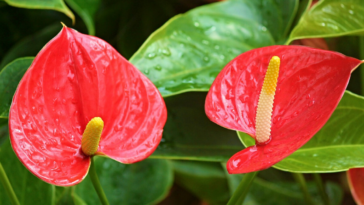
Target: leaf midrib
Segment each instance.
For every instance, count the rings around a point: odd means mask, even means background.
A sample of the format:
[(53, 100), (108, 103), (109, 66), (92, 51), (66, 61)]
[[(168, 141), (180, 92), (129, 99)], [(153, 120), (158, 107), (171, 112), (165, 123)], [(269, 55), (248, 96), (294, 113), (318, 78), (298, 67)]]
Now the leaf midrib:
[(310, 150), (317, 150), (330, 149), (347, 148), (354, 148), (359, 147), (364, 150), (364, 141), (363, 144), (355, 145), (339, 145), (327, 146), (317, 147), (305, 148), (301, 148), (293, 153), (293, 154), (301, 152), (308, 152)]

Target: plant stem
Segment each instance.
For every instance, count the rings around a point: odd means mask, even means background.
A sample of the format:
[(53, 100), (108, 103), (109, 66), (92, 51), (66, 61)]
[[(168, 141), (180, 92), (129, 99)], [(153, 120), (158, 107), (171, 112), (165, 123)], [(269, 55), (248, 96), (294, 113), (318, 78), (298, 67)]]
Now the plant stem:
[(96, 191), (102, 204), (105, 205), (109, 205), (109, 203), (105, 194), (102, 188), (97, 175), (95, 166), (94, 157), (92, 157), (91, 166), (89, 172), (91, 180)]
[[(364, 36), (359, 36), (359, 56), (362, 61), (364, 58)], [(364, 95), (364, 65), (361, 65), (360, 68), (360, 72), (361, 80), (360, 78), (361, 86), (361, 94)]]
[(319, 174), (315, 173), (313, 174), (314, 178), (314, 179), (317, 185), (322, 198), (324, 203), (324, 205), (330, 205), (330, 204), (327, 194), (326, 194), (324, 186), (321, 178)]
[(15, 205), (20, 205), (19, 201), (13, 189), (5, 172), (0, 162), (0, 180), (4, 187), (6, 192), (10, 199), (12, 204)]
[(314, 204), (312, 199), (308, 191), (305, 179), (303, 175), (304, 174), (298, 173), (292, 173), (294, 178), (298, 182), (303, 193), (307, 204), (313, 205)]
[(252, 172), (250, 173), (244, 174), (243, 178), (238, 187), (235, 191), (233, 195), (230, 199), (227, 205), (241, 205), (243, 202), (246, 196), (253, 181), (258, 172)]

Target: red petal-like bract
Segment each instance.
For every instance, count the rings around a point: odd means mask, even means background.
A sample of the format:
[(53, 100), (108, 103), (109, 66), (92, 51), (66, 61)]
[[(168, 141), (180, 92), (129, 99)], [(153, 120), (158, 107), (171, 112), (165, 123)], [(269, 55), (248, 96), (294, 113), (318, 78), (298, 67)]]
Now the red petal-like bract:
[(364, 205), (364, 168), (356, 168), (352, 169), (349, 169), (347, 172), (348, 179), (352, 195), (358, 205)]
[(84, 155), (80, 149), (82, 135), (86, 125), (94, 117), (101, 117), (105, 123), (98, 150), (96, 154), (104, 155), (124, 163), (133, 163), (147, 158), (156, 148), (161, 140), (163, 127), (166, 121), (166, 108), (162, 97), (154, 85), (131, 64), (106, 42), (98, 38), (82, 34), (72, 29), (64, 27), (61, 32), (42, 49), (21, 81), (14, 96), (10, 112), (9, 125), (12, 146), (18, 157), (31, 172), (43, 180), (56, 185), (67, 186), (77, 184), (86, 176), (90, 163), (90, 158)]
[(244, 132), (255, 138), (255, 119), (259, 95), (270, 59), (274, 56), (280, 57), (281, 63), (274, 103), (271, 128), (271, 139), (268, 143), (249, 147), (237, 153), (228, 160), (227, 167), (229, 173), (246, 173), (261, 170), (271, 166), (288, 156), (307, 142), (327, 121), (343, 95), (353, 69), (360, 65), (361, 61), (338, 53), (300, 46), (270, 46), (249, 51), (238, 56), (225, 67), (217, 77), (211, 87), (206, 100), (205, 111), (210, 120), (224, 127)]

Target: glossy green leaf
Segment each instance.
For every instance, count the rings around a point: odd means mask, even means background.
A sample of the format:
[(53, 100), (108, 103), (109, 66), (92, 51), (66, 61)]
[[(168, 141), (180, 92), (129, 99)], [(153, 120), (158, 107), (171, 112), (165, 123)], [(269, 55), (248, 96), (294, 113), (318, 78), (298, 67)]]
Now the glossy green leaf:
[[(120, 163), (108, 158), (98, 157), (96, 160), (96, 168), (100, 182), (110, 203), (110, 204), (127, 205), (154, 204), (162, 200), (167, 194), (173, 182), (173, 170), (169, 161), (160, 159), (149, 159), (133, 164), (128, 165)], [(96, 205), (101, 204), (88, 175), (80, 184), (76, 186), (73, 195), (75, 204), (80, 204), (85, 203), (89, 205)]]
[(70, 9), (66, 6), (63, 0), (5, 0), (5, 2), (12, 6), (17, 7), (29, 9), (46, 9), (55, 10), (63, 13), (73, 20), (74, 23), (75, 19), (74, 15)]
[[(328, 121), (324, 126), (311, 140), (298, 150), (274, 166), (277, 169), (293, 172), (313, 173), (318, 172), (336, 172), (345, 171), (350, 168), (359, 167), (364, 167), (364, 162), (363, 158), (364, 154), (364, 98), (347, 91), (346, 91), (338, 106)], [(251, 137), (243, 133), (239, 132), (238, 134), (245, 145), (250, 146), (255, 143)]]
[(189, 91), (207, 91), (217, 75), (226, 64), (233, 58), (242, 53), (251, 49), (276, 44), (283, 40), (296, 11), (297, 1), (289, 1), (281, 0), (275, 1), (257, 0), (253, 1), (249, 0), (235, 0), (216, 3), (196, 8), (182, 15), (177, 15), (152, 34), (137, 52), (133, 56), (130, 61), (148, 77), (157, 87), (163, 96), (168, 96)]
[(100, 2), (100, 0), (66, 0), (67, 4), (81, 17), (85, 24), (88, 30), (89, 35), (95, 35), (95, 26), (93, 18), (99, 6)]
[(164, 128), (163, 137), (160, 144), (151, 157), (157, 158), (178, 159), (198, 160), (207, 161), (226, 161), (235, 153), (243, 149), (244, 148), (237, 137), (235, 132), (221, 127), (210, 121), (206, 116), (204, 109), (205, 98), (207, 93), (203, 92), (192, 92), (166, 98), (165, 100), (168, 113), (167, 122)]
[(10, 106), (11, 104), (12, 98), (19, 82), (26, 71), (31, 64), (34, 58), (32, 57), (27, 57), (23, 58), (20, 58), (8, 64), (0, 73), (0, 118), (8, 118)]
[(36, 56), (36, 55), (46, 44), (48, 42), (55, 36), (59, 33), (62, 27), (61, 23), (56, 23), (51, 25), (47, 27), (46, 27), (38, 32), (23, 39), (16, 44), (7, 52), (5, 56), (4, 55), (0, 64), (0, 70), (5, 66), (17, 58), (24, 57), (32, 56)]
[(360, 35), (364, 34), (364, 16), (362, 15), (364, 11), (364, 0), (321, 0), (307, 12), (304, 14), (297, 25), (291, 33), (290, 37), (289, 42), (296, 39), (310, 38), (323, 37), (333, 37), (347, 35), (352, 35), (356, 34)]
[(175, 182), (179, 185), (183, 187), (188, 190), (199, 198), (207, 202), (212, 205), (222, 204), (226, 204), (230, 198), (230, 194), (228, 191), (228, 186), (225, 175), (220, 163), (205, 162), (187, 161), (173, 161), (173, 164), (175, 176)]
[[(0, 146), (0, 161), (5, 170), (13, 189), (19, 200), (20, 204), (53, 204), (55, 188), (54, 186), (44, 182), (36, 177), (28, 171), (18, 159), (13, 151), (8, 139)], [(0, 204), (11, 204), (2, 185), (0, 183)]]

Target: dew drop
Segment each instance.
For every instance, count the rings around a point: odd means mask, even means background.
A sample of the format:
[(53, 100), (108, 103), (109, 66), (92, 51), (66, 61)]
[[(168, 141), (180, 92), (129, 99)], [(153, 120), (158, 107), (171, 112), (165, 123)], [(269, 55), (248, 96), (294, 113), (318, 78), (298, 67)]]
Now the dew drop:
[(159, 71), (163, 69), (162, 68), (160, 65), (158, 65), (154, 68)]
[(168, 49), (163, 49), (162, 52), (162, 54), (166, 56), (170, 56), (171, 54), (170, 50), (167, 48)]
[(145, 70), (143, 71), (145, 74), (149, 74), (149, 70)]
[(156, 57), (156, 54), (154, 53), (149, 53), (147, 56), (147, 58), (152, 59)]
[(200, 23), (198, 22), (194, 22), (194, 26), (197, 27), (201, 26), (200, 25)]

